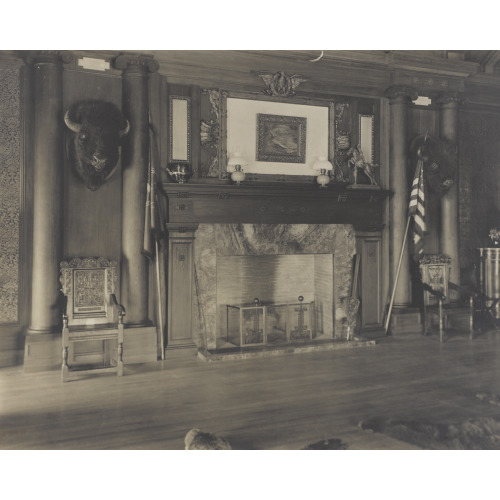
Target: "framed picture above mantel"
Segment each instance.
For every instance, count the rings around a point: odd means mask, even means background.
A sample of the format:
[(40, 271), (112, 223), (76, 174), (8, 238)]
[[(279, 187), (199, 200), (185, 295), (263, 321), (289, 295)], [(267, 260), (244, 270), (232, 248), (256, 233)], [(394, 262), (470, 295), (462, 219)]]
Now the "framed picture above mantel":
[(307, 118), (291, 116), (274, 115), (257, 113), (257, 144), (256, 161), (286, 163), (305, 163), (306, 159), (306, 140)]

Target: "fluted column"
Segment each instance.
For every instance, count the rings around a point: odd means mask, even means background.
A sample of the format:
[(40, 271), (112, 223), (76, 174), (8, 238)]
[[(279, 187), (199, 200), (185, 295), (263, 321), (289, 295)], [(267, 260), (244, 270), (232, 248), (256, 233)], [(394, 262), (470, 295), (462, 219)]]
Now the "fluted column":
[[(390, 188), (393, 192), (390, 202), (390, 278), (391, 288), (394, 286), (402, 244), (406, 228), (409, 198), (407, 172), (408, 143), (407, 138), (407, 126), (408, 104), (419, 96), (414, 89), (403, 86), (393, 86), (386, 90), (385, 96), (390, 99)], [(409, 306), (411, 300), (410, 291), (410, 278), (408, 254), (408, 244), (406, 244), (402, 258), (398, 281), (394, 298), (394, 308)]]
[[(455, 168), (453, 183), (451, 187), (441, 198), (441, 223), (440, 246), (441, 252), (451, 257), (451, 267), (450, 280), (454, 283), (460, 285), (460, 271), (459, 252), (458, 247), (459, 243), (458, 208), (458, 181), (457, 168)], [(440, 137), (457, 145), (458, 129), (458, 116), (459, 96), (455, 93), (445, 93), (438, 97), (437, 101), (440, 105)], [(450, 298), (452, 302), (456, 302), (459, 298), (459, 293), (455, 290), (450, 290)]]
[(115, 68), (123, 70), (123, 112), (129, 121), (130, 129), (122, 149), (122, 170), (123, 174), (122, 197), (122, 248), (121, 271), (121, 300), (127, 311), (125, 318), (128, 326), (143, 326), (151, 323), (148, 317), (148, 264), (142, 252), (144, 231), (146, 192), (149, 152), (149, 133), (148, 114), (149, 110), (148, 87), (148, 73), (157, 71), (159, 65), (151, 56), (121, 55), (115, 59)]
[(62, 136), (63, 132), (62, 87), (62, 64), (71, 58), (70, 54), (48, 51), (43, 51), (32, 55), (33, 59), (34, 131), (34, 157), (33, 244), (32, 289), (30, 333), (50, 333), (56, 330), (60, 322), (61, 312), (58, 302), (60, 285), (59, 280), (59, 263), (62, 257), (62, 207), (63, 185), (63, 147)]

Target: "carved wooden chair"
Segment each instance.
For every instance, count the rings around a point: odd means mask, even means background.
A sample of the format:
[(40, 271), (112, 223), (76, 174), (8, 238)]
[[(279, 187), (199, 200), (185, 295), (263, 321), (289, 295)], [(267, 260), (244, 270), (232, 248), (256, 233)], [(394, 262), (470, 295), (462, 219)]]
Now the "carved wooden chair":
[[(71, 375), (89, 373), (93, 374), (114, 371), (120, 377), (123, 373), (123, 319), (126, 309), (116, 301), (115, 291), (118, 287), (118, 262), (109, 259), (88, 257), (86, 258), (76, 258), (60, 263), (62, 292), (65, 298), (64, 303), (62, 341), (62, 382), (67, 381)], [(99, 347), (98, 351), (83, 352), (78, 363), (78, 353), (74, 346), (78, 344), (81, 348), (83, 342), (92, 342)]]
[[(449, 295), (450, 290), (464, 290), (449, 280), (451, 265), (451, 258), (443, 254), (435, 255), (423, 255), (419, 263), (423, 288), (423, 321), (424, 335), (431, 333), (436, 319), (439, 333), (439, 337), (441, 344), (444, 340), (446, 331), (450, 325), (450, 318), (457, 317), (465, 309), (451, 306)], [(471, 295), (467, 300), (467, 304), (466, 309), (468, 317), (467, 323), (469, 336), (472, 340), (474, 333), (474, 300)]]

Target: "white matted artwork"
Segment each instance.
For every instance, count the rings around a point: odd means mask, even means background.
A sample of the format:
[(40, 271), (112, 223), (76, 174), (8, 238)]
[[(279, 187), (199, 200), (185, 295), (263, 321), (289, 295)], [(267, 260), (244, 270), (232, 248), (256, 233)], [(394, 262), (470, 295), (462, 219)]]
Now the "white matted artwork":
[[(248, 163), (245, 167), (245, 172), (260, 174), (291, 175), (299, 175), (310, 176), (316, 174), (312, 169), (313, 163), (321, 156), (328, 157), (329, 128), (329, 107), (325, 106), (297, 104), (235, 98), (227, 97), (227, 149), (228, 157), (238, 152)], [(270, 115), (274, 116), (299, 118), (304, 119), (306, 124), (305, 151), (304, 163), (289, 162), (258, 161), (258, 115)]]

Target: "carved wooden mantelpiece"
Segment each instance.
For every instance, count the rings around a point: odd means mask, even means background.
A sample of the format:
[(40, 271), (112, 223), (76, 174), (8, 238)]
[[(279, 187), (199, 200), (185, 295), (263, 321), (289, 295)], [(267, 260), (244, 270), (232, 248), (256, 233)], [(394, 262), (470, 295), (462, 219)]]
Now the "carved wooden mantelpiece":
[(272, 183), (261, 183), (257, 184), (243, 183), (239, 186), (226, 184), (185, 184), (163, 183), (162, 189), (166, 202), (166, 223), (247, 223), (348, 224), (367, 226), (380, 226), (382, 222), (383, 200), (389, 196), (390, 192), (383, 189), (347, 189), (343, 186), (330, 185), (326, 190), (316, 185)]
[[(195, 347), (193, 335), (193, 292), (197, 275), (194, 262), (196, 233), (199, 224), (350, 224), (371, 232), (359, 234), (359, 240), (366, 264), (376, 268), (362, 280), (364, 304), (363, 309), (363, 328), (376, 328), (381, 323), (379, 297), (382, 271), (380, 267), (381, 229), (383, 225), (383, 205), (390, 192), (382, 189), (364, 188), (350, 189), (343, 185), (331, 185), (325, 190), (314, 184), (272, 183), (258, 183), (244, 182), (239, 186), (228, 184), (189, 184), (162, 183), (164, 219), (167, 223), (168, 239), (168, 295), (167, 350), (168, 354)], [(372, 305), (372, 295), (377, 297)]]

